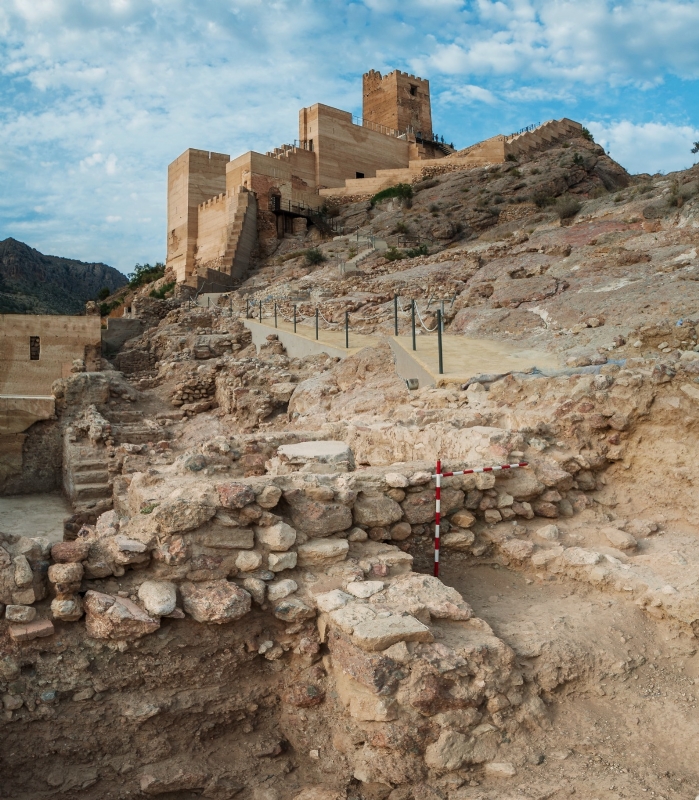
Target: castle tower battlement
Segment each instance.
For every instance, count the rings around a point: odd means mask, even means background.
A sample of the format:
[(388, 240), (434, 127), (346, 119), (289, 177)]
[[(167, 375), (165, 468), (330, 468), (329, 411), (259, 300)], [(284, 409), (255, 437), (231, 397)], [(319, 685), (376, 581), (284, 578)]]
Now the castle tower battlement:
[(414, 75), (395, 70), (383, 77), (377, 70), (371, 70), (363, 75), (363, 118), (391, 129), (402, 131), (411, 130), (428, 140), (432, 139), (432, 126), (429, 81)]

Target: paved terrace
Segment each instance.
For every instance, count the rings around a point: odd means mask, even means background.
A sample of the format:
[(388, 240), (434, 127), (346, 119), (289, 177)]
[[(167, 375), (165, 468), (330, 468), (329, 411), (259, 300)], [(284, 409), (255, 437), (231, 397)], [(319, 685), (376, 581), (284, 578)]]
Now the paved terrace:
[(534, 367), (544, 370), (555, 370), (562, 366), (557, 356), (539, 350), (524, 348), (505, 342), (443, 334), (443, 354), (444, 374), (439, 374), (438, 344), (436, 335), (417, 335), (416, 340), (416, 351), (412, 351), (412, 336), (389, 337), (365, 335), (349, 332), (349, 349), (345, 348), (345, 330), (339, 326), (337, 330), (319, 329), (319, 339), (315, 340), (315, 327), (313, 321), (297, 324), (297, 332), (293, 332), (293, 324), (278, 317), (278, 327), (250, 319), (242, 320), (253, 335), (253, 341), (258, 347), (265, 342), (268, 334), (276, 333), (291, 357), (300, 357), (322, 352), (342, 358), (355, 353), (364, 347), (377, 345), (387, 339), (395, 355), (397, 373), (404, 378), (418, 378), (421, 385), (443, 385), (464, 383), (475, 376), (483, 374), (499, 374), (515, 371), (526, 371)]

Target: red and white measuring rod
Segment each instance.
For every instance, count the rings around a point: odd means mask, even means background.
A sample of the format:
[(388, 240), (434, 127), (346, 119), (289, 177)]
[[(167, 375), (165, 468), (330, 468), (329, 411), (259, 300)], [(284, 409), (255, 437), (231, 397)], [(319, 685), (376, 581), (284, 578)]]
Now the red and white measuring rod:
[(469, 469), (458, 471), (442, 472), (441, 463), (438, 459), (435, 472), (436, 484), (435, 495), (436, 501), (435, 524), (434, 549), (434, 576), (439, 577), (440, 532), (441, 512), (441, 478), (454, 476), (514, 469), (528, 466), (528, 462), (521, 462), (517, 463)]

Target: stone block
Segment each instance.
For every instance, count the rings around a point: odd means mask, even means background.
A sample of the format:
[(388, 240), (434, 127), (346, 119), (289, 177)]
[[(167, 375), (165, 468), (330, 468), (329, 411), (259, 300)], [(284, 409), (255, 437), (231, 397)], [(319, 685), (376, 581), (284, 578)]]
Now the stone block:
[(228, 509), (240, 509), (249, 504), (255, 502), (255, 495), (253, 489), (249, 485), (240, 483), (231, 482), (229, 483), (220, 484), (216, 487), (221, 506)]
[(74, 622), (81, 618), (84, 612), (82, 601), (79, 595), (75, 595), (68, 597), (54, 598), (51, 604), (51, 613), (53, 618), (61, 620), (65, 622)]
[(288, 596), (275, 605), (273, 612), (275, 617), (287, 623), (292, 623), (312, 618), (316, 616), (316, 611), (298, 598)]
[(353, 508), (353, 517), (355, 524), (373, 527), (385, 527), (401, 520), (403, 512), (399, 504), (385, 495), (370, 496), (360, 491)]
[(288, 569), (292, 569), (296, 567), (298, 559), (297, 553), (292, 551), (291, 552), (281, 553), (270, 553), (268, 557), (268, 569), (276, 573)]
[(376, 612), (369, 606), (353, 602), (329, 613), (330, 621), (342, 631), (348, 635), (353, 633), (355, 627), (363, 622), (370, 621), (376, 618)]
[(297, 550), (299, 566), (326, 566), (344, 560), (348, 554), (349, 548), (348, 542), (344, 539), (316, 539), (298, 546)]
[(447, 586), (434, 576), (418, 574), (412, 574), (397, 580), (390, 585), (385, 594), (386, 602), (396, 609), (404, 610), (414, 614), (419, 614), (422, 610), (426, 609), (431, 617), (456, 620), (468, 620), (474, 615), (471, 608), (463, 599), (456, 589)]
[(249, 593), (240, 587), (225, 580), (218, 580), (197, 584), (186, 582), (180, 588), (183, 599), (185, 612), (199, 622), (221, 624), (238, 620), (250, 611), (251, 603), (251, 597)]
[(236, 557), (235, 566), (242, 572), (251, 572), (259, 568), (262, 563), (262, 554), (254, 550), (240, 551)]
[(75, 539), (77, 540), (56, 543), (51, 549), (51, 554), (52, 560), (56, 563), (74, 563), (81, 562), (87, 559), (91, 543), (83, 539)]
[(380, 581), (354, 581), (346, 585), (346, 591), (350, 594), (357, 598), (366, 599), (379, 592), (383, 589), (384, 583)]
[(343, 607), (353, 599), (352, 596), (338, 589), (319, 594), (315, 598), (316, 605), (321, 612), (331, 612)]
[(255, 537), (260, 545), (272, 551), (277, 552), (287, 551), (296, 541), (297, 535), (295, 529), (283, 522), (279, 522), (271, 526), (255, 528)]
[(30, 641), (39, 638), (47, 637), (54, 634), (54, 628), (53, 623), (49, 620), (43, 619), (39, 619), (25, 624), (10, 625), (9, 628), (10, 637), (13, 641), (20, 642)]
[(166, 581), (153, 581), (149, 580), (141, 584), (138, 591), (138, 596), (147, 612), (152, 615), (163, 616), (167, 615), (173, 612), (176, 606), (176, 588), (173, 583)]
[(326, 537), (338, 532), (346, 530), (352, 526), (352, 511), (348, 506), (341, 503), (330, 503), (312, 499), (300, 490), (296, 489), (285, 493), (285, 498), (289, 503), (292, 510), (291, 517), (295, 528), (313, 537)]
[(17, 605), (10, 604), (6, 606), (5, 613), (6, 618), (9, 622), (20, 623), (28, 623), (33, 621), (36, 617), (36, 610), (33, 606)]
[(400, 641), (431, 642), (434, 638), (428, 627), (411, 616), (392, 616), (388, 617), (378, 617), (355, 625), (352, 634), (352, 641), (363, 649), (372, 652), (384, 650), (388, 647)]
[(84, 596), (84, 606), (86, 614), (86, 631), (91, 638), (121, 640), (134, 639), (153, 632), (159, 628), (160, 624), (158, 620), (152, 618), (137, 604), (126, 598), (117, 597), (90, 590)]
[(286, 579), (274, 583), (270, 583), (267, 588), (267, 597), (270, 602), (275, 603), (279, 600), (287, 597), (299, 589), (296, 582), (290, 579)]
[(605, 536), (612, 546), (620, 550), (634, 550), (637, 546), (637, 541), (634, 536), (629, 533), (611, 527), (602, 528), (602, 532)]

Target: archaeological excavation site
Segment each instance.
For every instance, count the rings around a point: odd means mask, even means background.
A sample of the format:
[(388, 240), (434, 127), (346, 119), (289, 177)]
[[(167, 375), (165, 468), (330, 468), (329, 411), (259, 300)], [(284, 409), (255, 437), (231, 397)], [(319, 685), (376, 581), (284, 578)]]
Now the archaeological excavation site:
[(693, 800), (699, 793), (699, 498), (695, 472), (699, 439), (699, 166), (669, 175), (630, 175), (573, 119), (555, 120), (458, 149), (433, 133), (428, 81), (403, 72), (365, 74), (363, 118), (321, 104), (300, 110), (298, 140), (265, 154), (226, 155), (191, 148), (168, 169), (166, 263), (76, 316), (0, 315), (0, 797), (15, 800), (122, 800), (152, 796), (166, 800)]

